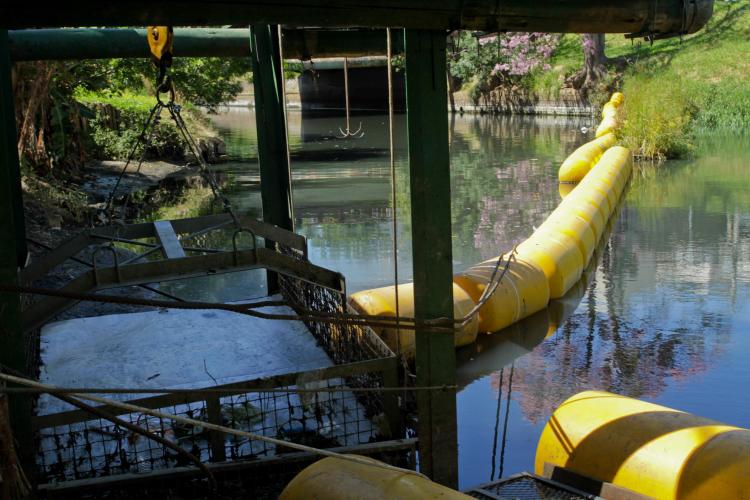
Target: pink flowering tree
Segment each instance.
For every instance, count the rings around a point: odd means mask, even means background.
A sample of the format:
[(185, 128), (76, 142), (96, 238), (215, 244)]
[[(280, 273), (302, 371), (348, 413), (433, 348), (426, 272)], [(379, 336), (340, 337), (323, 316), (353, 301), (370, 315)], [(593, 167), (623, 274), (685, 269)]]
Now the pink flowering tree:
[(488, 91), (504, 82), (520, 81), (525, 77), (537, 71), (545, 71), (550, 69), (549, 60), (558, 45), (560, 37), (554, 34), (529, 32), (531, 33), (518, 32), (501, 34), (496, 33), (486, 34), (474, 32), (461, 32), (458, 36), (454, 35), (449, 46), (448, 56), (451, 75), (465, 82), (476, 81), (477, 85), (473, 87), (472, 98), (477, 99), (480, 93)]

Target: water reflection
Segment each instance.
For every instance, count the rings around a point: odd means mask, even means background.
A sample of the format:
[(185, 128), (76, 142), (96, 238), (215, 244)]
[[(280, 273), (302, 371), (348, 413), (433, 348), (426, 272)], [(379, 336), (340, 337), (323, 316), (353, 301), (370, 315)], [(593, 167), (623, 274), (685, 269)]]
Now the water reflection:
[[(506, 475), (532, 468), (538, 435), (552, 410), (567, 397), (583, 389), (601, 389), (650, 400), (740, 426), (750, 426), (750, 405), (741, 397), (750, 378), (750, 335), (750, 304), (748, 294), (750, 275), (750, 181), (750, 152), (742, 139), (718, 138), (704, 143), (699, 159), (637, 170), (610, 236), (603, 243), (595, 266), (576, 290), (547, 309), (501, 333), (481, 337), (477, 344), (458, 351), (460, 474), (462, 488), (487, 481), (501, 472)], [(527, 237), (559, 203), (556, 169), (569, 152), (586, 139), (578, 130), (589, 121), (540, 118), (453, 116), (450, 130), (454, 267), (458, 270), (495, 255)], [(391, 213), (385, 117), (365, 117), (366, 136), (359, 141), (340, 142), (326, 136), (340, 125), (334, 120), (302, 122), (291, 113), (295, 217), (299, 232), (308, 237), (313, 262), (345, 273), (350, 291), (392, 284)], [(248, 110), (216, 118), (232, 154), (245, 161), (227, 166), (241, 182), (232, 197), (235, 204), (260, 215), (256, 165), (246, 161), (255, 157), (254, 118)], [(400, 272), (403, 280), (410, 280), (410, 214), (403, 117), (398, 117), (397, 192)]]

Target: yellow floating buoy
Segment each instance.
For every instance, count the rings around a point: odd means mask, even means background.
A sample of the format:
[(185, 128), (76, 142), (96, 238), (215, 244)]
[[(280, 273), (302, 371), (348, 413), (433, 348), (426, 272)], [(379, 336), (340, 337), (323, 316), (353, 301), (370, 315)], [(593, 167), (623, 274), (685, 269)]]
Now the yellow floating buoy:
[(617, 485), (654, 498), (663, 499), (747, 498), (750, 491), (750, 430), (727, 425), (662, 406), (605, 392), (587, 391), (573, 396), (560, 405), (549, 420), (540, 437), (535, 460), (535, 473), (543, 474), (546, 463), (567, 469), (584, 476)]
[(568, 182), (560, 182), (558, 188), (559, 194), (561, 199), (563, 199), (574, 190), (578, 183)]
[(561, 211), (555, 210), (536, 231), (547, 231), (560, 232), (572, 238), (576, 244), (583, 258), (584, 264), (588, 262), (592, 255), (597, 244), (597, 239), (589, 223), (578, 215), (567, 210)]
[(555, 233), (554, 232), (535, 232), (530, 238), (518, 245), (517, 250), (518, 259), (529, 261), (541, 268), (548, 280), (550, 294), (550, 298), (562, 297), (575, 283), (580, 278), (584, 264), (582, 255), (574, 239), (561, 233)]
[(568, 212), (579, 216), (588, 222), (598, 242), (602, 234), (606, 221), (603, 217), (598, 206), (592, 201), (575, 196), (578, 190), (576, 189), (562, 201), (557, 210)]
[[(396, 317), (395, 287), (390, 286), (354, 293), (350, 298), (349, 302), (353, 308), (362, 314), (375, 316)], [(413, 357), (415, 350), (415, 331), (400, 329), (400, 337), (396, 327), (371, 327), (394, 352), (399, 352), (408, 357)], [(467, 293), (454, 283), (453, 290), (454, 318), (459, 319), (465, 317), (474, 307), (475, 303)], [(403, 317), (414, 317), (414, 306), (413, 283), (398, 285), (399, 301), (399, 314)], [(455, 332), (455, 343), (456, 347), (474, 343), (478, 332), (478, 319), (475, 315), (471, 321)]]
[(611, 132), (609, 132), (591, 141), (596, 144), (601, 148), (602, 152), (606, 151), (608, 149), (616, 144), (617, 140), (615, 134)]
[(584, 144), (575, 150), (562, 164), (558, 172), (558, 177), (560, 182), (577, 182), (581, 181), (596, 163), (604, 151), (603, 147), (595, 141), (591, 141)]
[(389, 469), (375, 465), (385, 465), (384, 463), (370, 458), (357, 456), (374, 465), (369, 465), (339, 458), (329, 457), (318, 461), (302, 470), (285, 488), (278, 499), (283, 500), (311, 499), (340, 500), (355, 498), (362, 500), (372, 500), (424, 498), (435, 498), (463, 500), (470, 500), (472, 497), (438, 484), (421, 475), (405, 470)]
[[(547, 278), (542, 270), (534, 264), (521, 258), (512, 260), (505, 275), (495, 291), (479, 311), (479, 331), (488, 333), (498, 331), (546, 307), (549, 300), (550, 293)], [(479, 300), (491, 277), (496, 265), (496, 259), (492, 259), (474, 266), (454, 277), (454, 283), (463, 289), (475, 303)], [(501, 273), (506, 263), (502, 263), (498, 272)]]

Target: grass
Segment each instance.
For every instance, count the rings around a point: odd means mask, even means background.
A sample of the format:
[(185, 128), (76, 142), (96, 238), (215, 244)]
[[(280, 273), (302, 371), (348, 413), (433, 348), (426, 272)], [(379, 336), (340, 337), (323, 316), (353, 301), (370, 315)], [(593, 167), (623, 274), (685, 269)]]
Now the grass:
[(694, 135), (720, 132), (743, 133), (750, 129), (750, 86), (746, 82), (750, 71), (750, 0), (732, 1), (716, 1), (714, 13), (707, 26), (697, 33), (686, 37), (657, 41), (652, 45), (645, 42), (632, 42), (619, 37), (607, 37), (607, 56), (626, 58), (630, 64), (623, 76), (622, 85), (626, 98), (627, 121), (623, 130), (623, 141), (643, 156), (658, 159), (682, 157), (690, 154)]
[[(750, 85), (746, 82), (750, 70), (750, 0), (716, 0), (713, 15), (707, 26), (694, 35), (657, 41), (631, 40), (619, 35), (606, 35), (606, 54), (611, 59), (627, 62), (626, 68), (620, 76), (612, 68), (608, 80), (614, 82), (621, 76), (620, 86), (626, 94), (627, 121), (623, 131), (623, 141), (643, 156), (658, 159), (680, 157), (690, 154), (693, 135), (719, 131), (746, 132), (750, 129)], [(530, 87), (540, 99), (555, 99), (559, 97), (560, 83), (579, 69), (583, 63), (580, 35), (567, 34), (561, 37), (560, 44), (550, 62), (552, 70), (531, 75)]]

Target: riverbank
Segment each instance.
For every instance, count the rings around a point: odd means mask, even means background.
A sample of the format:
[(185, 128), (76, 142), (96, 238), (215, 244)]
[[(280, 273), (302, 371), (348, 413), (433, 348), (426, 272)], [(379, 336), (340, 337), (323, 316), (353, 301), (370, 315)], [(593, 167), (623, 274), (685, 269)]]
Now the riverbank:
[(482, 87), (475, 81), (464, 82), (464, 88), (454, 94), (457, 109), (494, 113), (577, 113), (578, 109), (590, 107), (595, 114), (612, 90), (622, 90), (626, 97), (626, 115), (620, 141), (641, 157), (658, 161), (689, 156), (694, 152), (697, 135), (723, 131), (736, 132), (750, 128), (750, 87), (746, 83), (746, 76), (750, 70), (750, 39), (746, 36), (750, 28), (750, 2), (716, 2), (713, 16), (704, 29), (693, 35), (655, 41), (631, 40), (619, 35), (606, 35), (605, 42), (606, 63), (595, 87), (582, 92), (571, 86), (572, 76), (582, 68), (584, 61), (580, 35), (564, 35), (560, 37), (545, 66), (520, 77), (504, 79), (501, 85), (482, 93), (476, 90)]

